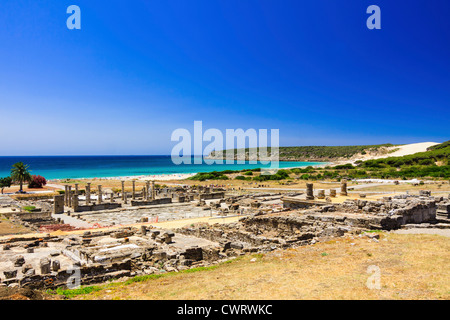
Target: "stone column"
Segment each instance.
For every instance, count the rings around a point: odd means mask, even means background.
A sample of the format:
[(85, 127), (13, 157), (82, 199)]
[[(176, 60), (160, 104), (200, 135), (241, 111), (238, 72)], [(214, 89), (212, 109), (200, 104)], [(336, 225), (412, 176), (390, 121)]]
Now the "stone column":
[(114, 201), (114, 192), (111, 192), (110, 197), (110, 202), (113, 203)]
[(346, 179), (342, 179), (341, 182), (341, 190), (340, 195), (342, 196), (346, 196), (348, 195), (347, 190), (347, 181)]
[(126, 200), (125, 199), (125, 185), (124, 187), (125, 181), (121, 181), (122, 193), (122, 201)]
[(145, 186), (143, 186), (142, 191), (142, 200), (145, 200), (146, 198), (146, 193)]
[(68, 185), (63, 186), (65, 187), (64, 200), (64, 205), (68, 206)]
[(54, 201), (53, 212), (53, 214), (60, 214), (64, 212), (64, 195), (57, 195), (53, 197)]
[(132, 200), (135, 200), (135, 180), (132, 180)]
[(148, 201), (150, 196), (150, 181), (146, 181), (146, 192), (147, 190), (146, 195), (146, 199), (144, 199)]
[(98, 185), (98, 204), (101, 204), (102, 202), (102, 186), (100, 185)]
[(90, 205), (90, 201), (91, 201), (90, 197), (91, 193), (90, 194), (91, 188), (91, 183), (87, 183), (86, 188), (85, 194), (86, 198), (86, 204), (89, 205)]
[(125, 191), (123, 194), (123, 200), (124, 204), (127, 204), (127, 194)]
[(77, 194), (73, 194), (72, 199), (72, 207), (74, 212), (78, 212), (78, 196)]
[(330, 189), (330, 197), (336, 197), (336, 190), (334, 189)]
[(75, 185), (75, 189), (74, 193), (75, 195), (79, 195), (79, 186), (77, 182)]
[(68, 206), (71, 207), (72, 205), (72, 195), (71, 186), (68, 186)]
[(155, 200), (156, 196), (155, 191), (155, 181), (152, 181), (152, 192), (151, 196), (152, 200)]
[(314, 200), (313, 188), (313, 184), (311, 183), (307, 183), (306, 186), (307, 187), (306, 192), (306, 200)]

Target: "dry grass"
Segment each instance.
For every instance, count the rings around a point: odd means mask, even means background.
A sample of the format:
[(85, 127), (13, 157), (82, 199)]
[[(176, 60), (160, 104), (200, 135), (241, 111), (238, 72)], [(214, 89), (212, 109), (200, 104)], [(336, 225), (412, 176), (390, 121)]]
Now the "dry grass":
[[(406, 235), (383, 233), (378, 244), (365, 238), (353, 238), (349, 237), (305, 247), (273, 252), (266, 255), (246, 256), (232, 263), (221, 265), (211, 270), (191, 273), (174, 273), (160, 278), (124, 285), (107, 286), (100, 290), (89, 294), (77, 296), (76, 299), (187, 299), (231, 300), (238, 299), (268, 299), (272, 300), (313, 299), (450, 299), (450, 272), (447, 266), (450, 256), (450, 245), (449, 238), (435, 235)], [(381, 289), (369, 289), (365, 284), (371, 275), (366, 271), (370, 265), (379, 266), (381, 273)]]
[(11, 235), (21, 234), (25, 234), (30, 232), (30, 229), (27, 228), (19, 224), (14, 223), (12, 222), (8, 219), (2, 216), (0, 216), (0, 236)]

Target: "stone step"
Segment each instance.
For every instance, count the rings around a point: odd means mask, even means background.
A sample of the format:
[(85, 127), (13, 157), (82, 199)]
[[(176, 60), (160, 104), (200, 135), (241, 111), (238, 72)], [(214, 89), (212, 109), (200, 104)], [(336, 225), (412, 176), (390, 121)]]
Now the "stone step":
[(437, 211), (436, 214), (436, 216), (450, 218), (450, 214), (448, 212), (442, 211)]

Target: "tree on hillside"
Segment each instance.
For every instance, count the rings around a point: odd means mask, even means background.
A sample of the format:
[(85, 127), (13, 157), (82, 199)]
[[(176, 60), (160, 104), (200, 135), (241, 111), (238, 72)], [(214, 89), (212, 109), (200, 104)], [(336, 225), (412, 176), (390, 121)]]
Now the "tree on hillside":
[(11, 177), (14, 181), (19, 183), (20, 186), (19, 193), (23, 193), (23, 183), (26, 182), (30, 182), (32, 178), (30, 173), (28, 170), (29, 166), (21, 162), (20, 162), (13, 164), (11, 171)]
[(12, 181), (11, 177), (7, 177), (3, 178), (0, 178), (0, 183), (1, 193), (3, 194), (4, 192), (4, 188), (9, 188), (11, 186), (12, 182)]

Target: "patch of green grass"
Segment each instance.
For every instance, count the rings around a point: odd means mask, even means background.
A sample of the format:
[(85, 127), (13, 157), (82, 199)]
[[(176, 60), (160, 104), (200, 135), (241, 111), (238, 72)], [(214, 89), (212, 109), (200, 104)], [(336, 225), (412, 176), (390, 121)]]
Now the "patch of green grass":
[[(101, 290), (101, 287), (97, 286), (86, 286), (88, 287), (83, 287), (75, 289), (69, 289), (57, 288), (55, 293), (66, 297), (71, 298), (78, 295), (85, 294), (89, 294), (89, 293)], [(52, 293), (49, 291), (47, 291), (47, 293)]]
[(22, 209), (26, 211), (31, 212), (37, 208), (34, 206), (26, 206), (22, 208)]

